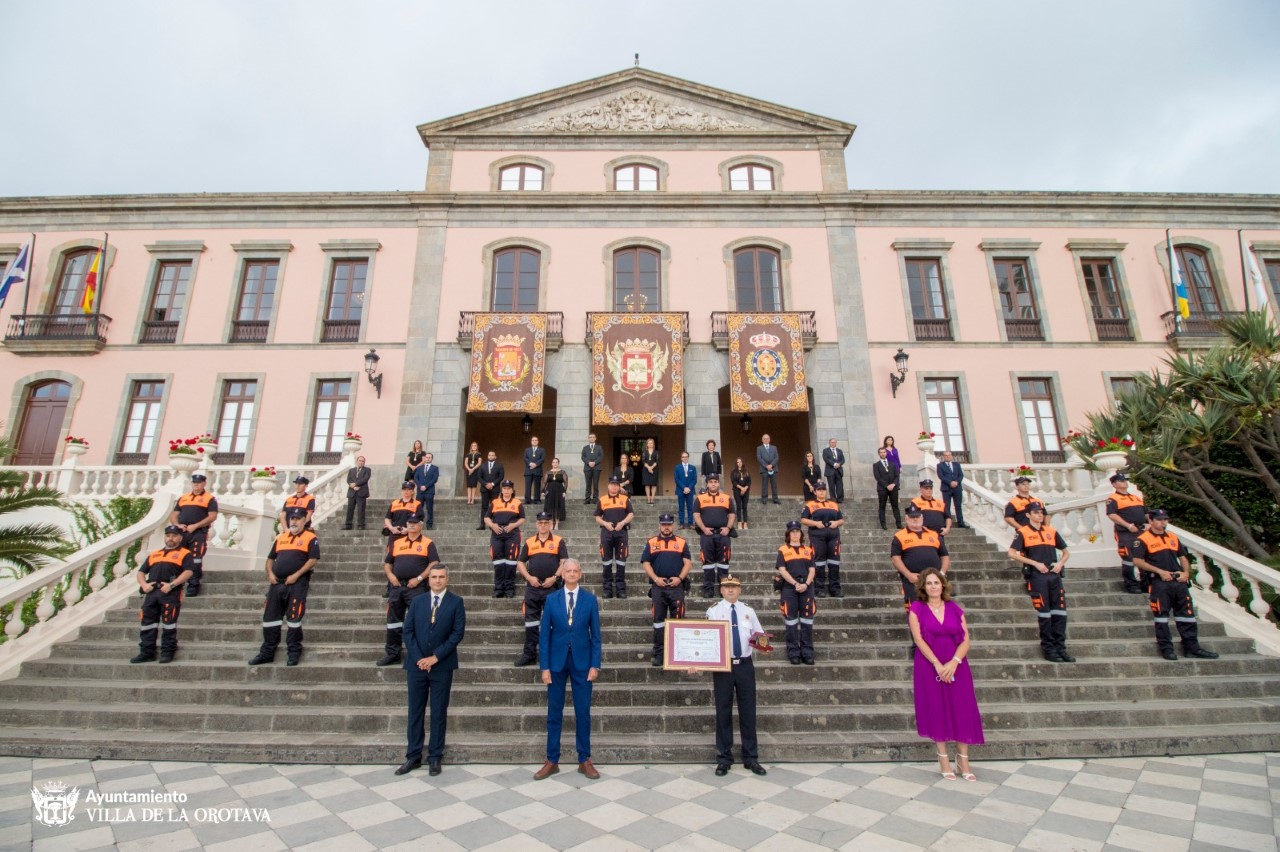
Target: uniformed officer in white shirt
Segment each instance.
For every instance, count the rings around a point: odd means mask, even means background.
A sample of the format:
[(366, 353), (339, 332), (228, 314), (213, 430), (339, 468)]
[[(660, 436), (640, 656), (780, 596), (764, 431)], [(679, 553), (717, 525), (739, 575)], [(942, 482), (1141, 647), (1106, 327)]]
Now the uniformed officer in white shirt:
[(756, 614), (748, 604), (738, 602), (742, 584), (736, 576), (728, 575), (720, 581), (721, 601), (708, 609), (707, 620), (729, 621), (732, 664), (730, 672), (713, 672), (713, 682), (716, 722), (717, 776), (725, 776), (733, 762), (732, 753), (733, 742), (732, 719), (733, 701), (736, 694), (744, 767), (761, 776), (768, 774), (758, 761), (756, 722), (756, 683), (751, 642), (752, 636), (765, 632)]

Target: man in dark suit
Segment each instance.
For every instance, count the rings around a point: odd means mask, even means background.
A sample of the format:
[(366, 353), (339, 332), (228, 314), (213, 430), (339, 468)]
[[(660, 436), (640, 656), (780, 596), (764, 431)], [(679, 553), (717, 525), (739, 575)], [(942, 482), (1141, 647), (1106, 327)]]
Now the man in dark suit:
[(950, 510), (953, 505), (952, 514), (956, 522), (956, 526), (963, 528), (967, 527), (963, 520), (962, 507), (963, 492), (962, 483), (964, 476), (961, 464), (955, 461), (951, 451), (944, 451), (943, 460), (936, 466), (936, 471), (941, 484), (941, 494), (944, 505)]
[(547, 597), (542, 614), (539, 641), (539, 656), (542, 682), (548, 686), (547, 711), (547, 755), (545, 765), (534, 774), (534, 780), (542, 780), (559, 772), (558, 763), (560, 756), (566, 682), (571, 684), (576, 726), (576, 748), (580, 773), (593, 780), (600, 777), (591, 760), (590, 735), (590, 715), (592, 687), (598, 676), (602, 659), (602, 645), (599, 606), (595, 595), (580, 586), (582, 571), (577, 560), (570, 558), (563, 562), (561, 570), (564, 587)]
[(531, 439), (531, 444), (524, 452), (525, 504), (536, 504), (541, 503), (541, 494), (543, 474), (543, 466), (545, 461), (546, 451), (539, 446), (539, 440), (536, 436)]
[(723, 468), (722, 455), (716, 450), (717, 444), (713, 439), (706, 442), (706, 450), (702, 455), (700, 468), (700, 472), (705, 482), (706, 477), (712, 474), (723, 475)]
[(680, 462), (674, 470), (675, 490), (677, 496), (679, 520), (681, 529), (688, 529), (693, 524), (694, 502), (698, 481), (698, 473), (689, 462), (689, 456), (688, 452), (682, 452)]
[(482, 462), (479, 469), (480, 497), (480, 524), (476, 529), (485, 530), (484, 518), (488, 515), (492, 500), (498, 497), (500, 493), (500, 483), (505, 480), (505, 471), (501, 462), (497, 461), (496, 451), (489, 450), (486, 461)]
[(406, 761), (394, 772), (402, 776), (420, 766), (424, 742), (424, 716), (429, 699), (430, 707), (430, 738), (428, 746), (429, 775), (439, 775), (445, 744), (448, 708), (454, 671), (458, 668), (457, 647), (464, 638), (466, 615), (462, 597), (448, 592), (448, 570), (443, 564), (437, 564), (429, 570), (428, 580), (430, 594), (419, 595), (411, 605), (404, 620), (403, 634), (406, 650), (404, 665), (407, 674), (408, 712)]
[(770, 436), (766, 433), (762, 438), (762, 444), (756, 448), (756, 453), (761, 481), (761, 503), (765, 504), (772, 488), (773, 504), (779, 504), (777, 485), (777, 476), (779, 464), (779, 457), (777, 448), (771, 444)]
[(417, 498), (420, 502), (425, 517), (426, 529), (433, 529), (435, 491), (439, 476), (439, 469), (433, 465), (433, 453), (425, 453), (422, 463), (414, 472), (414, 478), (417, 488)]
[(828, 447), (822, 451), (823, 475), (828, 484), (830, 497), (838, 503), (842, 503), (844, 498), (843, 475), (843, 469), (845, 461), (843, 451), (839, 449), (836, 438), (830, 438)]
[(343, 529), (348, 530), (352, 529), (353, 514), (355, 515), (359, 529), (365, 529), (366, 521), (366, 503), (370, 493), (369, 486), (371, 471), (366, 465), (366, 458), (360, 455), (356, 460), (356, 466), (348, 471), (346, 480), (348, 485), (346, 514)]
[(581, 457), (583, 463), (585, 490), (583, 504), (593, 504), (599, 497), (598, 485), (601, 471), (603, 467), (604, 453), (603, 448), (596, 440), (596, 434), (589, 434), (588, 443), (582, 448)]
[(876, 482), (878, 501), (878, 515), (881, 528), (886, 529), (885, 507), (887, 502), (891, 506), (896, 528), (902, 528), (902, 521), (899, 506), (900, 476), (897, 468), (888, 460), (886, 448), (882, 447), (878, 449), (879, 460), (872, 465), (873, 476)]

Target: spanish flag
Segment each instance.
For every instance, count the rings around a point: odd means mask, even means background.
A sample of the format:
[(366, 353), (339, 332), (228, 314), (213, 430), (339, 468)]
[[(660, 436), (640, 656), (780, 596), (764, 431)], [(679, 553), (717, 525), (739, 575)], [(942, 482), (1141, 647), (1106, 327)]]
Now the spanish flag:
[(102, 261), (103, 251), (99, 250), (95, 255), (85, 280), (85, 286), (81, 306), (84, 314), (92, 314), (98, 288), (98, 279)]

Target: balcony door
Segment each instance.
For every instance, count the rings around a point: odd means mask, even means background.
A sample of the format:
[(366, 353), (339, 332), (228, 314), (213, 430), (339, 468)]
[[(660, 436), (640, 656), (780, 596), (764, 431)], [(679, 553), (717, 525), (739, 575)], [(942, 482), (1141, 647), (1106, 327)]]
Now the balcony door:
[(67, 382), (52, 381), (30, 387), (24, 408), (18, 440), (18, 450), (13, 462), (18, 465), (44, 465), (56, 463), (59, 453), (59, 439), (63, 425), (71, 389)]

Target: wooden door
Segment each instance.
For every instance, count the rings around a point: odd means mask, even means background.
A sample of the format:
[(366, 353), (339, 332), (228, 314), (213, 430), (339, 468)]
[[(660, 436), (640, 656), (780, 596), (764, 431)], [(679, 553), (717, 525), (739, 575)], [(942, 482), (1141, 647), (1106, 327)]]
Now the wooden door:
[(70, 394), (70, 386), (67, 382), (53, 381), (34, 386), (29, 391), (22, 418), (18, 441), (18, 451), (13, 463), (21, 465), (43, 465), (56, 463), (60, 454), (59, 440)]

